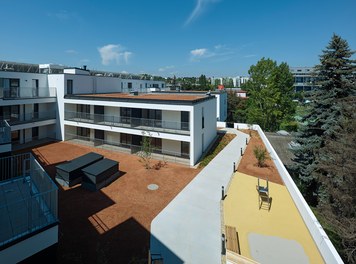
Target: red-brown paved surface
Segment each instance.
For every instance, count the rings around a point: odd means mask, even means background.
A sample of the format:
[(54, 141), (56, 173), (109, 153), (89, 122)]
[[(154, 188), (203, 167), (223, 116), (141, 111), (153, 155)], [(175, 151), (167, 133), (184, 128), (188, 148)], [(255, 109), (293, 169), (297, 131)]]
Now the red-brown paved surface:
[[(280, 184), (284, 185), (283, 181), (280, 176), (272, 160), (268, 160), (265, 162), (267, 166), (261, 168), (257, 166), (257, 160), (254, 155), (253, 151), (254, 147), (259, 145), (265, 147), (263, 141), (259, 136), (257, 131), (251, 131), (251, 137), (245, 152), (239, 165), (237, 171), (247, 174), (251, 176), (259, 177), (263, 179), (268, 178), (269, 181)], [(249, 130), (240, 130), (243, 132), (249, 134), (250, 132)]]
[(194, 101), (198, 99), (201, 99), (207, 97), (204, 95), (196, 95), (176, 94), (173, 95), (169, 94), (150, 94), (152, 93), (146, 94), (139, 94), (134, 96), (130, 94), (124, 93), (110, 93), (106, 94), (89, 94), (77, 95), (80, 96), (84, 96), (82, 97), (88, 96), (92, 97), (109, 98), (118, 98), (131, 99), (135, 99), (166, 100), (171, 100)]
[[(67, 161), (92, 151), (102, 154), (107, 158), (119, 161), (119, 166), (122, 176), (108, 186), (96, 192), (92, 192), (82, 189), (80, 185), (69, 188), (59, 188), (59, 213), (60, 227), (58, 253), (58, 263), (147, 263), (147, 251), (149, 247), (150, 225), (155, 216), (197, 175), (201, 171), (172, 163), (168, 163), (166, 167), (156, 170), (146, 170), (138, 160), (137, 156), (97, 149), (66, 142), (58, 142), (32, 149), (32, 151), (53, 179), (55, 172), (55, 165)], [(155, 191), (148, 190), (146, 186), (153, 183), (159, 185), (159, 189)]]

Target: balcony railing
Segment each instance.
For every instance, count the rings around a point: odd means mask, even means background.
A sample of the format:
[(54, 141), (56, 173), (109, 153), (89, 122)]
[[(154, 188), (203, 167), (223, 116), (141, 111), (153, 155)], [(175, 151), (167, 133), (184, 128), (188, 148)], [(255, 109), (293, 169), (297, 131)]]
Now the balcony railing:
[(24, 154), (2, 158), (0, 160), (0, 192), (2, 199), (0, 199), (0, 218), (1, 222), (0, 235), (0, 247), (15, 240), (28, 235), (48, 226), (58, 222), (58, 210), (57, 206), (58, 194), (58, 190), (55, 184), (35, 159), (29, 152)]
[(0, 144), (4, 144), (11, 143), (11, 128), (7, 121), (5, 120), (0, 120)]
[(65, 111), (65, 120), (72, 121), (94, 124), (110, 126), (117, 127), (121, 127), (138, 129), (148, 131), (156, 131), (168, 133), (188, 135), (190, 134), (189, 127), (189, 122), (182, 122), (161, 120), (140, 118), (127, 117), (123, 116), (115, 116), (100, 114), (95, 114), (85, 113), (70, 111)]
[[(75, 134), (67, 133), (65, 135), (65, 140), (74, 140), (83, 141), (80, 143), (85, 143), (85, 142), (89, 143), (87, 145), (95, 146), (96, 147), (101, 146), (105, 147), (106, 145), (106, 148), (123, 152), (129, 152), (132, 154), (142, 151), (142, 146), (122, 143), (115, 141), (111, 141), (81, 136)], [(185, 153), (181, 153), (167, 150), (163, 150), (159, 148), (156, 148), (152, 147), (151, 149), (150, 147), (150, 152), (154, 154), (159, 154), (163, 156), (168, 156), (172, 157), (185, 159), (189, 159), (189, 154)]]
[(22, 124), (32, 122), (47, 120), (56, 118), (56, 111), (46, 111), (41, 112), (36, 112), (24, 114), (12, 114), (10, 120), (8, 120), (8, 123), (13, 126), (14, 125)]
[(41, 87), (37, 88), (27, 87), (13, 87), (9, 88), (0, 88), (0, 98), (7, 99), (22, 99), (41, 98), (56, 97), (56, 88), (54, 87)]

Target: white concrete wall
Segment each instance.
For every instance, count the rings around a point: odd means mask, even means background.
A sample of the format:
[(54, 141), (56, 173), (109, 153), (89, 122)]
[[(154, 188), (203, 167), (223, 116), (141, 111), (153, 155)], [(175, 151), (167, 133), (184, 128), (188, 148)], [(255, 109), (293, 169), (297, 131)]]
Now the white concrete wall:
[(120, 107), (105, 106), (104, 109), (104, 114), (107, 115), (118, 117), (120, 116)]
[(164, 127), (169, 128), (176, 129), (180, 129), (181, 116), (181, 112), (179, 111), (169, 111), (166, 110), (162, 111), (162, 119), (164, 126)]
[(29, 128), (24, 130), (25, 138), (25, 142), (23, 143), (31, 142), (32, 140), (32, 128)]
[(280, 175), (284, 182), (298, 210), (302, 217), (320, 252), (326, 263), (343, 263), (343, 262), (338, 253), (325, 232), (302, 195), (277, 154), (262, 130), (259, 125), (254, 125), (254, 127), (258, 132), (266, 147), (266, 148), (270, 154), (271, 158), (274, 162)]
[(171, 154), (180, 154), (181, 152), (181, 142), (179, 141), (170, 140), (166, 139), (162, 139), (162, 153)]
[(111, 142), (120, 143), (120, 133), (113, 132), (107, 131), (105, 131), (105, 134), (104, 139), (107, 141)]
[(38, 129), (38, 135), (39, 139), (45, 138), (48, 137), (52, 138), (55, 137), (56, 130), (56, 126), (54, 123), (53, 125), (41, 126)]
[(65, 89), (64, 82), (64, 75), (62, 74), (51, 74), (49, 75), (48, 76), (48, 83), (50, 87), (56, 87), (57, 89), (57, 104), (56, 115), (57, 119), (56, 128), (56, 135), (58, 140), (64, 140), (64, 110), (65, 112), (64, 105), (64, 87)]
[[(193, 117), (191, 115), (191, 119), (193, 124), (193, 128), (194, 132), (192, 133), (194, 138), (192, 139), (193, 145), (192, 143), (190, 149), (193, 156), (193, 165), (198, 161), (203, 153), (210, 144), (215, 137), (217, 133), (216, 128), (216, 97), (211, 97), (214, 99), (205, 101), (195, 105), (194, 104)], [(202, 108), (204, 108), (204, 128), (202, 128)], [(204, 143), (203, 140), (203, 133), (204, 135)]]

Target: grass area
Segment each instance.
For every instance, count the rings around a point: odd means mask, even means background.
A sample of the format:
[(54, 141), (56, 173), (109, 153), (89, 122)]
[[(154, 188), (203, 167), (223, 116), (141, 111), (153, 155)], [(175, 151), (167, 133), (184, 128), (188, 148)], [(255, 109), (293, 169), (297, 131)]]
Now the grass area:
[(225, 133), (227, 134), (218, 134), (218, 137), (214, 144), (207, 155), (203, 158), (198, 167), (198, 168), (202, 168), (206, 166), (222, 149), (231, 142), (232, 139), (235, 138), (236, 135), (235, 134), (231, 134)]

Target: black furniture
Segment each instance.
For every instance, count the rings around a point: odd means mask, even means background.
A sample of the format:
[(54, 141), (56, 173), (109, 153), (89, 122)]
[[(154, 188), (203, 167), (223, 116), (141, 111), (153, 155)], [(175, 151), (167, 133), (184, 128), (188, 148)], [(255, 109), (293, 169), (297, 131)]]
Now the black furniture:
[(102, 188), (110, 183), (116, 179), (119, 175), (119, 169), (118, 171), (119, 163), (113, 160), (107, 159), (103, 159), (93, 164), (82, 169), (83, 174), (82, 183), (82, 187), (91, 191), (96, 191)]
[(69, 187), (73, 186), (81, 182), (83, 174), (82, 169), (98, 161), (103, 159), (103, 156), (99, 154), (92, 152), (89, 153), (74, 159), (66, 163), (62, 164), (56, 166), (56, 179), (61, 185)]

